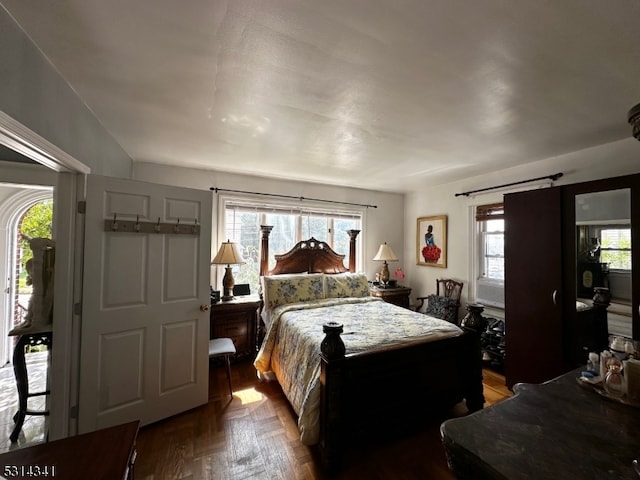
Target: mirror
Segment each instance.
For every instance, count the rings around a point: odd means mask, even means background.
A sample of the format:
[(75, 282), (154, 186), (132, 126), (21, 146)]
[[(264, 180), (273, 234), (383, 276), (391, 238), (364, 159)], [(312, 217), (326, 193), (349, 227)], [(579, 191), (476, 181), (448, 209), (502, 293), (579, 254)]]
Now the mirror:
[(620, 335), (632, 338), (632, 277), (631, 262), (632, 258), (631, 243), (631, 188), (620, 189), (575, 195), (575, 213), (577, 262), (576, 267), (576, 283), (577, 309), (583, 304), (590, 306), (599, 286), (607, 288), (611, 298), (607, 313), (608, 331), (610, 335)]

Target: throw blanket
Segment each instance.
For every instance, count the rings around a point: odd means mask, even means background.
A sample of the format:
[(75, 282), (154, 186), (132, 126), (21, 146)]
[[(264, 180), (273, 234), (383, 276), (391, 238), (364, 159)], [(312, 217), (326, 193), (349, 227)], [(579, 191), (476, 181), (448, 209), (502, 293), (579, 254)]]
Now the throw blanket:
[(319, 438), (320, 372), (320, 345), (324, 336), (322, 325), (330, 320), (344, 324), (342, 338), (345, 344), (347, 355), (378, 347), (410, 343), (417, 341), (434, 340), (461, 334), (461, 329), (454, 324), (384, 302), (376, 297), (325, 299), (302, 304), (283, 305), (274, 309), (271, 323), (254, 364), (261, 378), (274, 374), (298, 417), (298, 424), (303, 444), (310, 445), (317, 443)]

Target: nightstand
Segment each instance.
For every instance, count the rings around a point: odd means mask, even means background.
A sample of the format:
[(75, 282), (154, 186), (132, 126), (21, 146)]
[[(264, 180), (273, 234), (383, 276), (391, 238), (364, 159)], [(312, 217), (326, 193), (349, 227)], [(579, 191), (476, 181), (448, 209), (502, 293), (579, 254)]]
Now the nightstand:
[(406, 287), (382, 288), (375, 286), (370, 286), (370, 295), (372, 296), (381, 298), (385, 302), (394, 304), (405, 308), (410, 309), (410, 300), (411, 288)]
[(222, 301), (211, 305), (210, 316), (210, 338), (214, 338), (227, 337), (232, 339), (237, 351), (237, 357), (250, 356), (255, 356), (257, 349), (257, 331), (259, 312), (261, 301), (258, 295), (248, 295), (246, 296), (238, 296), (229, 301)]

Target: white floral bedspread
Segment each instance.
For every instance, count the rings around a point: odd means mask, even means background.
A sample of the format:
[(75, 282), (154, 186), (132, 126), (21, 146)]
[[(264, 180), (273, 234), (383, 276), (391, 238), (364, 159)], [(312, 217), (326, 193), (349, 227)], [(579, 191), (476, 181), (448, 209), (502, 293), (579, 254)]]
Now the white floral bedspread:
[(322, 325), (330, 320), (344, 324), (342, 338), (345, 344), (347, 355), (370, 349), (377, 346), (408, 343), (430, 337), (436, 339), (461, 334), (461, 329), (454, 324), (384, 302), (376, 297), (325, 299), (302, 304), (283, 305), (273, 310), (271, 323), (254, 364), (260, 374), (274, 374), (298, 417), (298, 423), (302, 443), (309, 445), (317, 443), (319, 438), (320, 370), (320, 345), (324, 336)]

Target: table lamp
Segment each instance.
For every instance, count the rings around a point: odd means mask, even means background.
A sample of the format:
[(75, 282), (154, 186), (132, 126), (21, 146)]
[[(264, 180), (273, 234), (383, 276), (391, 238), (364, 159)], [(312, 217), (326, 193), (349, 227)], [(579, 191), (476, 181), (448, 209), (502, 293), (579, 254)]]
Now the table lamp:
[(388, 246), (386, 242), (380, 245), (379, 249), (373, 259), (375, 261), (384, 261), (382, 269), (380, 273), (380, 280), (384, 287), (389, 282), (390, 274), (387, 262), (390, 261), (398, 261), (397, 257), (389, 245)]
[(233, 278), (231, 265), (245, 264), (245, 262), (240, 253), (237, 246), (234, 242), (227, 240), (227, 242), (223, 242), (217, 254), (211, 262), (212, 265), (226, 265), (222, 282), (223, 286), (223, 295), (221, 299), (223, 301), (228, 301), (233, 299), (234, 278)]

